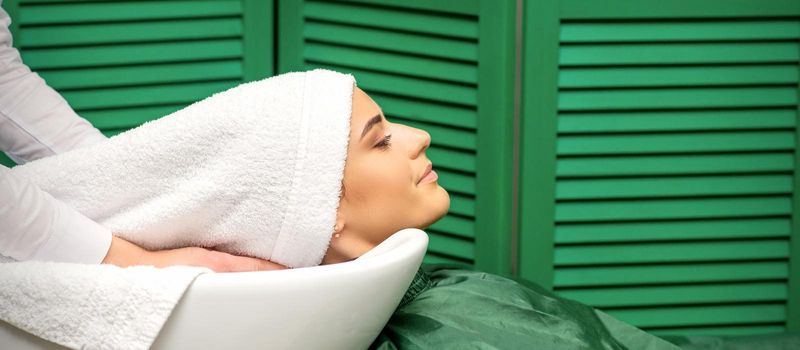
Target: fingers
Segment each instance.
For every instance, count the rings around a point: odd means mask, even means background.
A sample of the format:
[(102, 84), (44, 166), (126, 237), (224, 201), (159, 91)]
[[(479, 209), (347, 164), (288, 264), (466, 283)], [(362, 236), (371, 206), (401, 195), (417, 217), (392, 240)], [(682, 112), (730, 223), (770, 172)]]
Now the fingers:
[(256, 258), (239, 256), (216, 251), (208, 251), (211, 256), (212, 266), (209, 267), (216, 272), (240, 272), (261, 271), (286, 269), (286, 267), (282, 265), (274, 263), (270, 261)]
[(164, 267), (178, 265), (183, 265), (203, 267), (209, 268), (216, 272), (239, 272), (260, 271), (277, 270), (286, 269), (285, 266), (266, 260), (256, 258), (239, 256), (203, 248), (191, 247), (153, 252), (149, 252), (144, 258), (139, 259), (139, 264), (150, 265), (158, 267)]

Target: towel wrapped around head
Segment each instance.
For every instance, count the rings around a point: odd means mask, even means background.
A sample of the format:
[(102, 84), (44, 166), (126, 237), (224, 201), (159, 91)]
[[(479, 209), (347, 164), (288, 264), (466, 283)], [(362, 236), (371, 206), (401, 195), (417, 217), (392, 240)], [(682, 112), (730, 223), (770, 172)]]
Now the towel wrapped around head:
[(148, 123), (93, 146), (38, 160), (12, 169), (18, 175), (29, 179), (46, 191), (111, 230), (118, 236), (151, 250), (193, 246), (201, 246), (239, 255), (258, 257), (291, 267), (306, 267), (320, 264), (330, 242), (339, 201), (349, 138), (354, 80), (353, 76), (326, 70), (289, 73), (235, 87), (202, 100), (162, 118)]

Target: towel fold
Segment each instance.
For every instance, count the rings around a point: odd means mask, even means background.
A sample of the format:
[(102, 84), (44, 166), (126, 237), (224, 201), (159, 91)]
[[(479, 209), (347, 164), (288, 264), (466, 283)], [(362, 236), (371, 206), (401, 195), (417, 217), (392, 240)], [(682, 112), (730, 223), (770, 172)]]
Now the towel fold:
[[(150, 250), (197, 246), (266, 259), (291, 267), (318, 266), (327, 251), (336, 217), (349, 139), (353, 76), (324, 70), (286, 74), (245, 84), (214, 95), (174, 113), (91, 146), (27, 163), (11, 170), (19, 176), (27, 178), (47, 192), (126, 239)], [(139, 267), (123, 269), (115, 267), (44, 262), (12, 262), (0, 264), (0, 319), (47, 340), (73, 348), (147, 349), (192, 280), (207, 269), (180, 267), (162, 269)]]
[(0, 319), (20, 329), (44, 339), (72, 349), (118, 349), (145, 350), (149, 348), (187, 288), (199, 274), (210, 271), (204, 268), (179, 266), (160, 269), (148, 266), (121, 268), (110, 265), (86, 265), (82, 264), (28, 261), (0, 264)]

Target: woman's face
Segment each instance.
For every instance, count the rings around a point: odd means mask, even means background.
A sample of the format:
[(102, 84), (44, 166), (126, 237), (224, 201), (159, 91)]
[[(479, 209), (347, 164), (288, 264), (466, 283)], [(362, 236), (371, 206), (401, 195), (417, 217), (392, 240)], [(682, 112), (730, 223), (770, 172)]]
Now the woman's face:
[(342, 228), (338, 237), (332, 238), (330, 250), (338, 251), (342, 256), (338, 259), (326, 256), (328, 263), (338, 260), (343, 261), (359, 256), (372, 248), (400, 229), (411, 227), (425, 229), (447, 213), (450, 202), (448, 194), (431, 175), (420, 182), (430, 162), (425, 153), (430, 144), (430, 135), (423, 130), (387, 121), (378, 105), (362, 90), (355, 86), (353, 95), (348, 150), (344, 173), (343, 194), (337, 214), (337, 224)]

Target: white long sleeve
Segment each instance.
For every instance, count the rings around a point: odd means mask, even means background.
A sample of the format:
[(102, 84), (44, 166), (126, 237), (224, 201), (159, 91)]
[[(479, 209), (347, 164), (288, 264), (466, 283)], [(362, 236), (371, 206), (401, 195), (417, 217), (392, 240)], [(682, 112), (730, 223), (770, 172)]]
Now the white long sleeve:
[(40, 189), (31, 182), (16, 176), (6, 167), (0, 165), (0, 194), (3, 198), (3, 202), (0, 206), (0, 217), (3, 223), (2, 232), (0, 232), (0, 251), (3, 255), (19, 260), (34, 260), (88, 263), (98, 263), (102, 261), (109, 249), (111, 242), (111, 232)]
[(76, 114), (66, 101), (37, 74), (31, 71), (22, 61), (18, 51), (12, 45), (12, 37), (8, 28), (11, 20), (7, 13), (0, 7), (0, 149), (19, 164), (47, 156), (62, 153), (80, 147), (102, 141), (106, 138), (87, 121)]
[[(8, 28), (10, 21), (8, 14), (0, 7), (0, 149), (17, 162), (22, 163), (102, 141), (106, 138), (89, 123), (77, 115), (63, 98), (23, 63), (17, 50), (13, 48), (11, 34)], [(101, 263), (111, 245), (111, 232), (43, 191), (28, 180), (12, 175), (8, 168), (1, 167), (0, 172), (0, 254), (18, 260), (38, 260), (89, 263)]]

